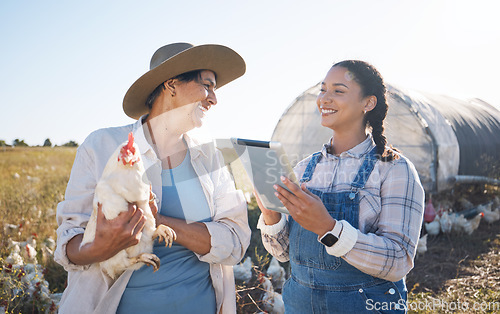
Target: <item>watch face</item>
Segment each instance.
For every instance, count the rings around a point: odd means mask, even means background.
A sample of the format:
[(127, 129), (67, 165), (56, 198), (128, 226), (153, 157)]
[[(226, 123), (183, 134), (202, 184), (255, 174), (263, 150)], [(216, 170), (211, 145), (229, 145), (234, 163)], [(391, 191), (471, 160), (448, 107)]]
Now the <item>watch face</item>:
[(333, 246), (338, 240), (338, 238), (333, 235), (334, 234), (329, 233), (328, 234), (324, 236), (321, 240), (321, 242), (325, 245), (329, 247)]

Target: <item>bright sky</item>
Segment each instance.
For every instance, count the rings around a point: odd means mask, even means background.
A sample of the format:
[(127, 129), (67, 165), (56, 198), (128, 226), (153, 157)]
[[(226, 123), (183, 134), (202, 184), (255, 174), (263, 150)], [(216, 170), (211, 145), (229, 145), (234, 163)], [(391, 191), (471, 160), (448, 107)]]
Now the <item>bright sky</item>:
[(109, 1), (28, 1), (0, 0), (0, 105), (1, 110), (0, 139), (10, 144), (16, 137), (31, 145), (42, 145), (46, 138), (60, 145), (72, 139), (81, 144), (86, 136), (95, 129), (134, 122), (122, 112), (123, 96), (131, 84), (148, 70), (150, 58), (156, 49), (168, 43), (183, 41), (195, 44), (215, 43), (230, 46), (246, 60), (247, 71), (244, 76), (217, 91), (218, 105), (210, 110), (204, 127), (214, 138), (239, 137), (269, 140), (281, 115), (298, 95), (321, 80), (334, 62), (354, 58), (368, 61), (377, 67), (387, 81), (401, 87), (461, 97), (476, 97), (500, 107), (499, 83), (500, 67), (500, 20), (497, 16), (500, 6), (497, 1), (469, 0), (429, 0), (409, 1), (393, 0), (327, 1), (216, 1), (133, 1), (129, 0)]

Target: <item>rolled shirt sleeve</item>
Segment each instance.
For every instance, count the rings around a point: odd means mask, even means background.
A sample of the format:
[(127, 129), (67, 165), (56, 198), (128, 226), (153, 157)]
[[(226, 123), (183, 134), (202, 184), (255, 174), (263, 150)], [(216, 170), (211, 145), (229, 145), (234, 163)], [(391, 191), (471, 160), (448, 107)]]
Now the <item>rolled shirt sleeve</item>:
[[(403, 278), (412, 268), (423, 217), (424, 199), (424, 192), (414, 166), (404, 158), (396, 160), (382, 183), (380, 191), (381, 197), (381, 209), (376, 231), (368, 233), (357, 232), (357, 240), (352, 249), (343, 256), (347, 262), (364, 272), (371, 275), (391, 281), (397, 281)], [(344, 227), (349, 223), (342, 221)]]
[(287, 215), (281, 213), (281, 218), (279, 222), (273, 225), (266, 225), (263, 218), (262, 213), (258, 219), (257, 229), (261, 230), (261, 236), (263, 244), (266, 250), (280, 262), (287, 262), (289, 259), (289, 227), (287, 221)]
[(57, 207), (57, 222), (59, 226), (57, 230), (57, 246), (54, 255), (55, 261), (62, 265), (68, 271), (76, 271), (88, 269), (89, 265), (80, 266), (72, 263), (68, 258), (66, 252), (66, 248), (69, 241), (78, 234), (83, 234), (88, 221), (93, 210), (92, 205), (96, 183), (95, 172), (92, 168), (93, 160), (83, 144), (78, 148), (65, 195), (65, 200), (59, 203)]

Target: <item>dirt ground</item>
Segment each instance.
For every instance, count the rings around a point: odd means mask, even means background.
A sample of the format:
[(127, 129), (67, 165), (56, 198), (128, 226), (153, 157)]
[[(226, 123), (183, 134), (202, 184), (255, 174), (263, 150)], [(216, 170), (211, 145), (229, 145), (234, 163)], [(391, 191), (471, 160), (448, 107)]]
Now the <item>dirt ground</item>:
[(475, 232), (471, 235), (459, 235), (455, 234), (447, 235), (429, 236), (427, 242), (427, 252), (416, 257), (414, 269), (408, 274), (407, 279), (408, 290), (414, 292), (431, 292), (438, 295), (443, 289), (462, 289), (469, 290), (489, 288), (500, 291), (500, 222), (489, 225), (483, 221)]
[[(424, 294), (428, 296), (454, 302), (458, 300), (469, 302), (492, 302), (500, 305), (500, 220), (491, 224), (481, 221), (479, 227), (471, 235), (463, 234), (440, 234), (436, 236), (428, 236), (427, 243), (427, 252), (421, 255), (417, 255), (414, 269), (407, 275), (407, 285), (411, 295)], [(445, 200), (451, 203), (456, 211), (464, 210), (463, 205), (457, 199), (465, 198), (475, 205), (487, 203), (498, 193), (498, 189), (485, 188), (477, 187), (466, 187), (438, 196), (439, 200)]]

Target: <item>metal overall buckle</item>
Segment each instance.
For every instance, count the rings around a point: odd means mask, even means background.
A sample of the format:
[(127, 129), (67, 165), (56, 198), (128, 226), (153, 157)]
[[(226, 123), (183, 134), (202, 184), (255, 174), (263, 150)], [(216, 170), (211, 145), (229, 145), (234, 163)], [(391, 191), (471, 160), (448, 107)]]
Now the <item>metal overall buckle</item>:
[(354, 199), (359, 190), (358, 188), (353, 187), (352, 186), (351, 191), (349, 195), (349, 197), (351, 200), (355, 200)]

